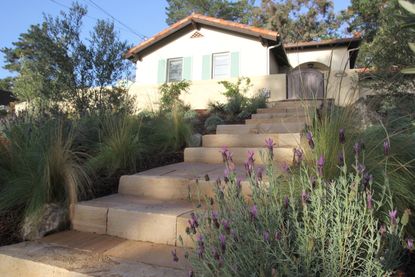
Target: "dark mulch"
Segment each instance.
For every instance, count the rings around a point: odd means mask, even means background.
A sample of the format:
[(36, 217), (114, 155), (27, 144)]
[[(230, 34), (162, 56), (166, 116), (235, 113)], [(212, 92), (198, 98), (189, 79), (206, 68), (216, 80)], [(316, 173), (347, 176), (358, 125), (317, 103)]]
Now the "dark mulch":
[(21, 221), (22, 215), (22, 208), (17, 207), (0, 212), (0, 246), (2, 246), (17, 243), (22, 241), (19, 231), (19, 225)]

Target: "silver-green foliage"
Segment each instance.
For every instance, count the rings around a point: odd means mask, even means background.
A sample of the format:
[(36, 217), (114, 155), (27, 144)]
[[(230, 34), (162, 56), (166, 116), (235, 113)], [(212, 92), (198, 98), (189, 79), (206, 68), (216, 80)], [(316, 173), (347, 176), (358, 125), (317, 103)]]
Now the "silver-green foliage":
[[(346, 166), (339, 168), (337, 177), (330, 180), (324, 178), (324, 173), (303, 163), (298, 175), (288, 178), (289, 194), (284, 193), (287, 179), (275, 176), (273, 167), (268, 165), (266, 169), (268, 179), (264, 182), (259, 174), (251, 171), (249, 181), (252, 194), (248, 199), (242, 196), (241, 187), (230, 167), (229, 181), (217, 185), (215, 199), (206, 211), (197, 213), (195, 233), (196, 249), (189, 257), (196, 276), (387, 276), (400, 265), (402, 246), (403, 227), (408, 223), (408, 212), (395, 222), (382, 213), (380, 208), (386, 204), (390, 210), (394, 209), (388, 183), (384, 183), (384, 190), (375, 196), (370, 182), (366, 188), (362, 185), (363, 174), (357, 170), (348, 170)], [(301, 193), (296, 192), (299, 186)], [(191, 227), (188, 231), (193, 234)]]

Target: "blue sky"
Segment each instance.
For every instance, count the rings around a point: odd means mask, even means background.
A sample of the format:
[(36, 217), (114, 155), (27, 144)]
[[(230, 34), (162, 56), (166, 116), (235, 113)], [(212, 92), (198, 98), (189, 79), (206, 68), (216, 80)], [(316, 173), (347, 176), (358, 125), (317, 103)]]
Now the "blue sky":
[[(43, 17), (43, 13), (54, 15), (58, 14), (61, 9), (65, 10), (66, 6), (70, 6), (72, 0), (0, 0), (0, 9), (2, 12), (0, 19), (0, 48), (11, 46), (13, 41), (17, 41), (19, 34), (26, 31), (31, 24), (41, 23)], [(93, 0), (98, 5), (124, 24), (132, 29), (137, 33), (149, 37), (160, 31), (167, 26), (165, 22), (165, 14), (166, 0)], [(101, 10), (91, 4), (90, 0), (77, 0), (82, 4), (88, 4), (88, 16), (85, 20), (85, 31), (91, 29), (94, 24), (96, 18), (111, 18)], [(120, 24), (115, 22), (120, 34), (121, 38), (135, 44), (139, 42), (140, 38), (135, 34)], [(351, 0), (334, 0), (336, 11), (346, 8)], [(10, 75), (9, 72), (3, 69), (3, 58), (1, 55), (0, 60), (0, 79)]]

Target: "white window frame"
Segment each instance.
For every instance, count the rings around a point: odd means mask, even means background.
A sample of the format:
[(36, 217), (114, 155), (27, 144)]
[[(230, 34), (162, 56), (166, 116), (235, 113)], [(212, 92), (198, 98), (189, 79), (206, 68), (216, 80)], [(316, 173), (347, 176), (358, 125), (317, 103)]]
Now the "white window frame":
[[(212, 69), (211, 76), (212, 74), (212, 79), (221, 79), (230, 78), (231, 76), (231, 57), (230, 52), (220, 52), (216, 53), (213, 53), (212, 56)], [(228, 60), (228, 71), (226, 76), (216, 76), (215, 73), (215, 56), (227, 56)]]
[[(166, 68), (166, 81), (167, 83), (174, 82), (178, 81), (178, 82), (183, 80), (183, 71), (184, 61), (183, 57), (177, 57), (175, 58), (171, 58), (167, 59)], [(181, 63), (181, 73), (180, 80), (176, 80), (170, 81), (170, 73), (169, 71), (170, 67), (169, 65), (171, 61), (180, 61)]]

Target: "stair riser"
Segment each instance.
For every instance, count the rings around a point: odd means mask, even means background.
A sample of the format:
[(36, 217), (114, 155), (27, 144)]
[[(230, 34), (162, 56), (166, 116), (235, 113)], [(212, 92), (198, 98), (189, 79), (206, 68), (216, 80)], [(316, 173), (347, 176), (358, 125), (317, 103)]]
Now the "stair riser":
[[(196, 162), (215, 163), (219, 163), (223, 162), (222, 157), (220, 153), (220, 148), (200, 148), (186, 148), (184, 152), (184, 158), (185, 162)], [(248, 150), (255, 151), (255, 156), (256, 164), (263, 164), (267, 161), (262, 161), (260, 152), (262, 151), (265, 160), (267, 157), (267, 150), (264, 148), (231, 148), (232, 156), (233, 161), (238, 164), (243, 164), (247, 158)], [(288, 163), (292, 161), (293, 152), (291, 148), (275, 148), (274, 151), (275, 163), (281, 163), (286, 162)]]
[(292, 108), (303, 107), (301, 108), (308, 107), (318, 107), (323, 103), (331, 104), (331, 101), (313, 100), (298, 100), (296, 101), (280, 101), (267, 103), (267, 107), (270, 108)]
[(252, 114), (254, 115), (266, 113), (273, 113), (288, 114), (295, 113), (293, 114), (304, 112), (305, 109), (302, 107), (287, 107), (289, 108), (283, 107), (276, 107), (272, 108), (263, 108), (257, 109), (257, 110), (256, 114)]
[(129, 175), (123, 175), (120, 179), (118, 192), (121, 194), (152, 198), (157, 199), (162, 199), (166, 200), (173, 199), (179, 199), (183, 200), (188, 199), (191, 195), (192, 182), (187, 179), (181, 178), (175, 178), (159, 176), (130, 175)]
[(274, 123), (270, 124), (250, 125), (218, 125), (216, 133), (219, 134), (237, 134), (241, 135), (246, 134), (259, 134), (282, 133), (296, 133), (301, 132), (304, 128), (304, 123), (300, 123), (296, 122), (297, 123)]
[[(133, 240), (156, 243), (160, 244), (175, 245), (182, 246), (177, 244), (177, 239), (180, 234), (184, 239), (187, 235), (185, 232), (188, 222), (183, 220), (179, 220), (180, 216), (125, 210), (127, 209), (107, 208), (102, 208), (88, 209), (91, 207), (78, 204), (74, 214), (73, 229), (78, 231), (102, 234)], [(90, 220), (95, 220), (95, 224), (91, 225)]]
[(248, 125), (251, 125), (269, 123), (299, 123), (304, 124), (308, 121), (306, 117), (292, 117), (288, 118), (278, 118), (258, 119), (248, 119), (244, 122)]
[(278, 118), (276, 119), (283, 118), (302, 117), (308, 116), (307, 115), (308, 113), (304, 111), (299, 112), (295, 113), (296, 112), (290, 113), (282, 113), (278, 112), (262, 113), (254, 114), (250, 117), (253, 119), (261, 119)]
[(263, 147), (265, 144), (265, 139), (272, 138), (275, 143), (276, 143), (277, 147), (281, 147), (294, 146), (298, 145), (301, 136), (297, 133), (293, 134), (248, 134), (244, 136), (224, 134), (220, 135), (207, 135), (203, 136), (203, 147), (221, 147), (225, 146), (230, 147)]

